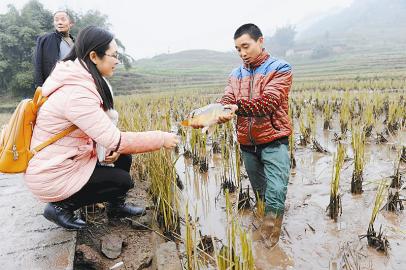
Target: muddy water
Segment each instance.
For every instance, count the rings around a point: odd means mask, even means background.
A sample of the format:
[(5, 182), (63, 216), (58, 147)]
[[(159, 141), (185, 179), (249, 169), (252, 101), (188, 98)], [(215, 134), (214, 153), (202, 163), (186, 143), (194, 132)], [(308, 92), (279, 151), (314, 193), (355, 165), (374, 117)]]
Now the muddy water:
[[(387, 236), (391, 247), (387, 256), (368, 247), (366, 239), (359, 240), (360, 235), (366, 234), (374, 202), (376, 186), (380, 179), (393, 175), (397, 152), (391, 147), (406, 142), (406, 132), (390, 137), (388, 143), (377, 145), (373, 138), (369, 139), (366, 148), (367, 162), (364, 171), (364, 194), (355, 196), (350, 193), (350, 184), (353, 167), (353, 160), (346, 161), (341, 172), (340, 188), (343, 212), (336, 223), (327, 216), (326, 208), (329, 203), (333, 153), (336, 148), (336, 143), (332, 141), (334, 131), (338, 131), (338, 123), (334, 124), (332, 131), (323, 131), (319, 120), (317, 139), (330, 153), (324, 154), (315, 152), (310, 146), (297, 148), (295, 154), (297, 166), (292, 172), (289, 182), (283, 230), (279, 244), (272, 249), (268, 249), (260, 242), (253, 243), (255, 261), (258, 269), (406, 269), (406, 213), (391, 213), (381, 210), (375, 222), (375, 230), (378, 231), (381, 224)], [(225, 200), (220, 188), (221, 156), (210, 154), (209, 172), (205, 174), (198, 173), (198, 168), (192, 166), (191, 161), (181, 157), (176, 164), (176, 168), (185, 187), (182, 193), (182, 208), (188, 203), (191, 216), (198, 219), (199, 229), (203, 235), (210, 235), (224, 240), (226, 229)], [(251, 223), (254, 219), (252, 211), (245, 211), (242, 220), (247, 232), (252, 228)], [(350, 144), (350, 133), (346, 142), (347, 155), (350, 159), (353, 155)], [(244, 179), (242, 186), (249, 185), (248, 180)], [(406, 170), (406, 164), (402, 164), (402, 173)], [(236, 193), (231, 200), (236, 201)], [(349, 267), (343, 268), (345, 261)]]

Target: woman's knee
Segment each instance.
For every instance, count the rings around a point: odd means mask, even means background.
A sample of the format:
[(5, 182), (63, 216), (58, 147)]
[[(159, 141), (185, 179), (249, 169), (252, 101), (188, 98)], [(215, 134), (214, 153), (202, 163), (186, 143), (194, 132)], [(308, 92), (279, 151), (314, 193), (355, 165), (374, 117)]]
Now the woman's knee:
[(126, 171), (129, 172), (132, 164), (132, 156), (128, 154), (122, 154), (115, 163), (115, 167)]
[(133, 188), (134, 187), (134, 183), (129, 173), (124, 171), (123, 171), (117, 175), (116, 182), (119, 188), (123, 190), (123, 191), (127, 191)]

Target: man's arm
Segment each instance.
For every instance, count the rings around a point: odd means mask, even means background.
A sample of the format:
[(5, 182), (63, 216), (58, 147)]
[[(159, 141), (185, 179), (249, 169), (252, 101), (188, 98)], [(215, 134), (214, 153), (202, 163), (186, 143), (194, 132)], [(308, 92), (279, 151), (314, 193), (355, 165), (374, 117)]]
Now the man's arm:
[(292, 83), (292, 75), (291, 68), (289, 64), (284, 64), (278, 68), (276, 73), (272, 79), (268, 83), (265, 87), (263, 95), (260, 97), (249, 100), (247, 99), (239, 99), (236, 103), (238, 107), (236, 114), (240, 116), (253, 117), (264, 117), (270, 115), (278, 108), (279, 108), (282, 101), (288, 94)]
[(43, 68), (42, 70), (43, 62), (43, 48), (42, 50), (43, 44), (43, 39), (42, 37), (38, 37), (36, 42), (36, 46), (34, 56), (34, 62), (35, 78), (34, 76), (35, 83), (35, 87), (42, 86), (43, 82), (44, 84), (43, 75)]

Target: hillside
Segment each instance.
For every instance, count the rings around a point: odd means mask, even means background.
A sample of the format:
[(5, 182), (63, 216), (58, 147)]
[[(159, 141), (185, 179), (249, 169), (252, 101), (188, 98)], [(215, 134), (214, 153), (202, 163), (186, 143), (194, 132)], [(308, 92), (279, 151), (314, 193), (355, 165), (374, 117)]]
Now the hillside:
[(406, 43), (406, 0), (355, 0), (349, 7), (344, 9), (333, 15), (324, 18), (318, 21), (306, 30), (299, 34), (298, 39), (298, 43), (320, 39), (324, 42), (332, 41), (342, 43), (350, 43), (351, 45), (364, 46), (373, 44), (375, 46), (385, 46), (391, 44)]
[[(291, 63), (294, 69), (295, 85), (299, 85), (303, 82), (312, 82), (316, 84), (320, 82), (339, 83), (346, 80), (378, 80), (385, 78), (406, 80), (406, 0), (355, 0), (351, 6), (321, 19), (307, 29), (298, 34), (295, 47), (284, 58)], [(207, 50), (190, 50), (177, 53), (159, 55), (149, 59), (142, 59), (136, 62), (130, 71), (120, 71), (112, 82), (119, 93), (132, 93), (136, 91), (151, 91), (171, 89), (192, 89), (197, 90), (209, 87), (217, 89), (223, 88), (232, 69), (241, 63), (236, 52), (219, 52)]]

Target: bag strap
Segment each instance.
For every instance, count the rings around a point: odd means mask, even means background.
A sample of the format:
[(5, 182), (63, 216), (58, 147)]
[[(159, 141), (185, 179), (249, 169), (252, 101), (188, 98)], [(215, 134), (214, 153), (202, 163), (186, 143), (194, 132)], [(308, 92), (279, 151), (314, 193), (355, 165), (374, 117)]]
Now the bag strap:
[(33, 99), (33, 103), (36, 108), (37, 109), (43, 105), (48, 98), (43, 96), (42, 95), (42, 89), (41, 87), (37, 87), (35, 91)]
[(73, 125), (59, 133), (53, 137), (41, 144), (36, 147), (30, 151), (32, 154), (33, 155), (40, 151), (44, 148), (60, 139), (64, 137), (78, 128), (77, 126)]
[[(31, 155), (33, 156), (44, 148), (64, 137), (78, 128), (77, 126), (73, 125), (68, 128), (57, 134), (53, 137), (39, 145), (30, 151)], [(33, 102), (34, 106), (36, 106), (37, 109), (43, 105), (47, 99), (47, 97), (43, 97), (42, 94), (42, 89), (41, 87), (37, 87), (33, 98)]]

